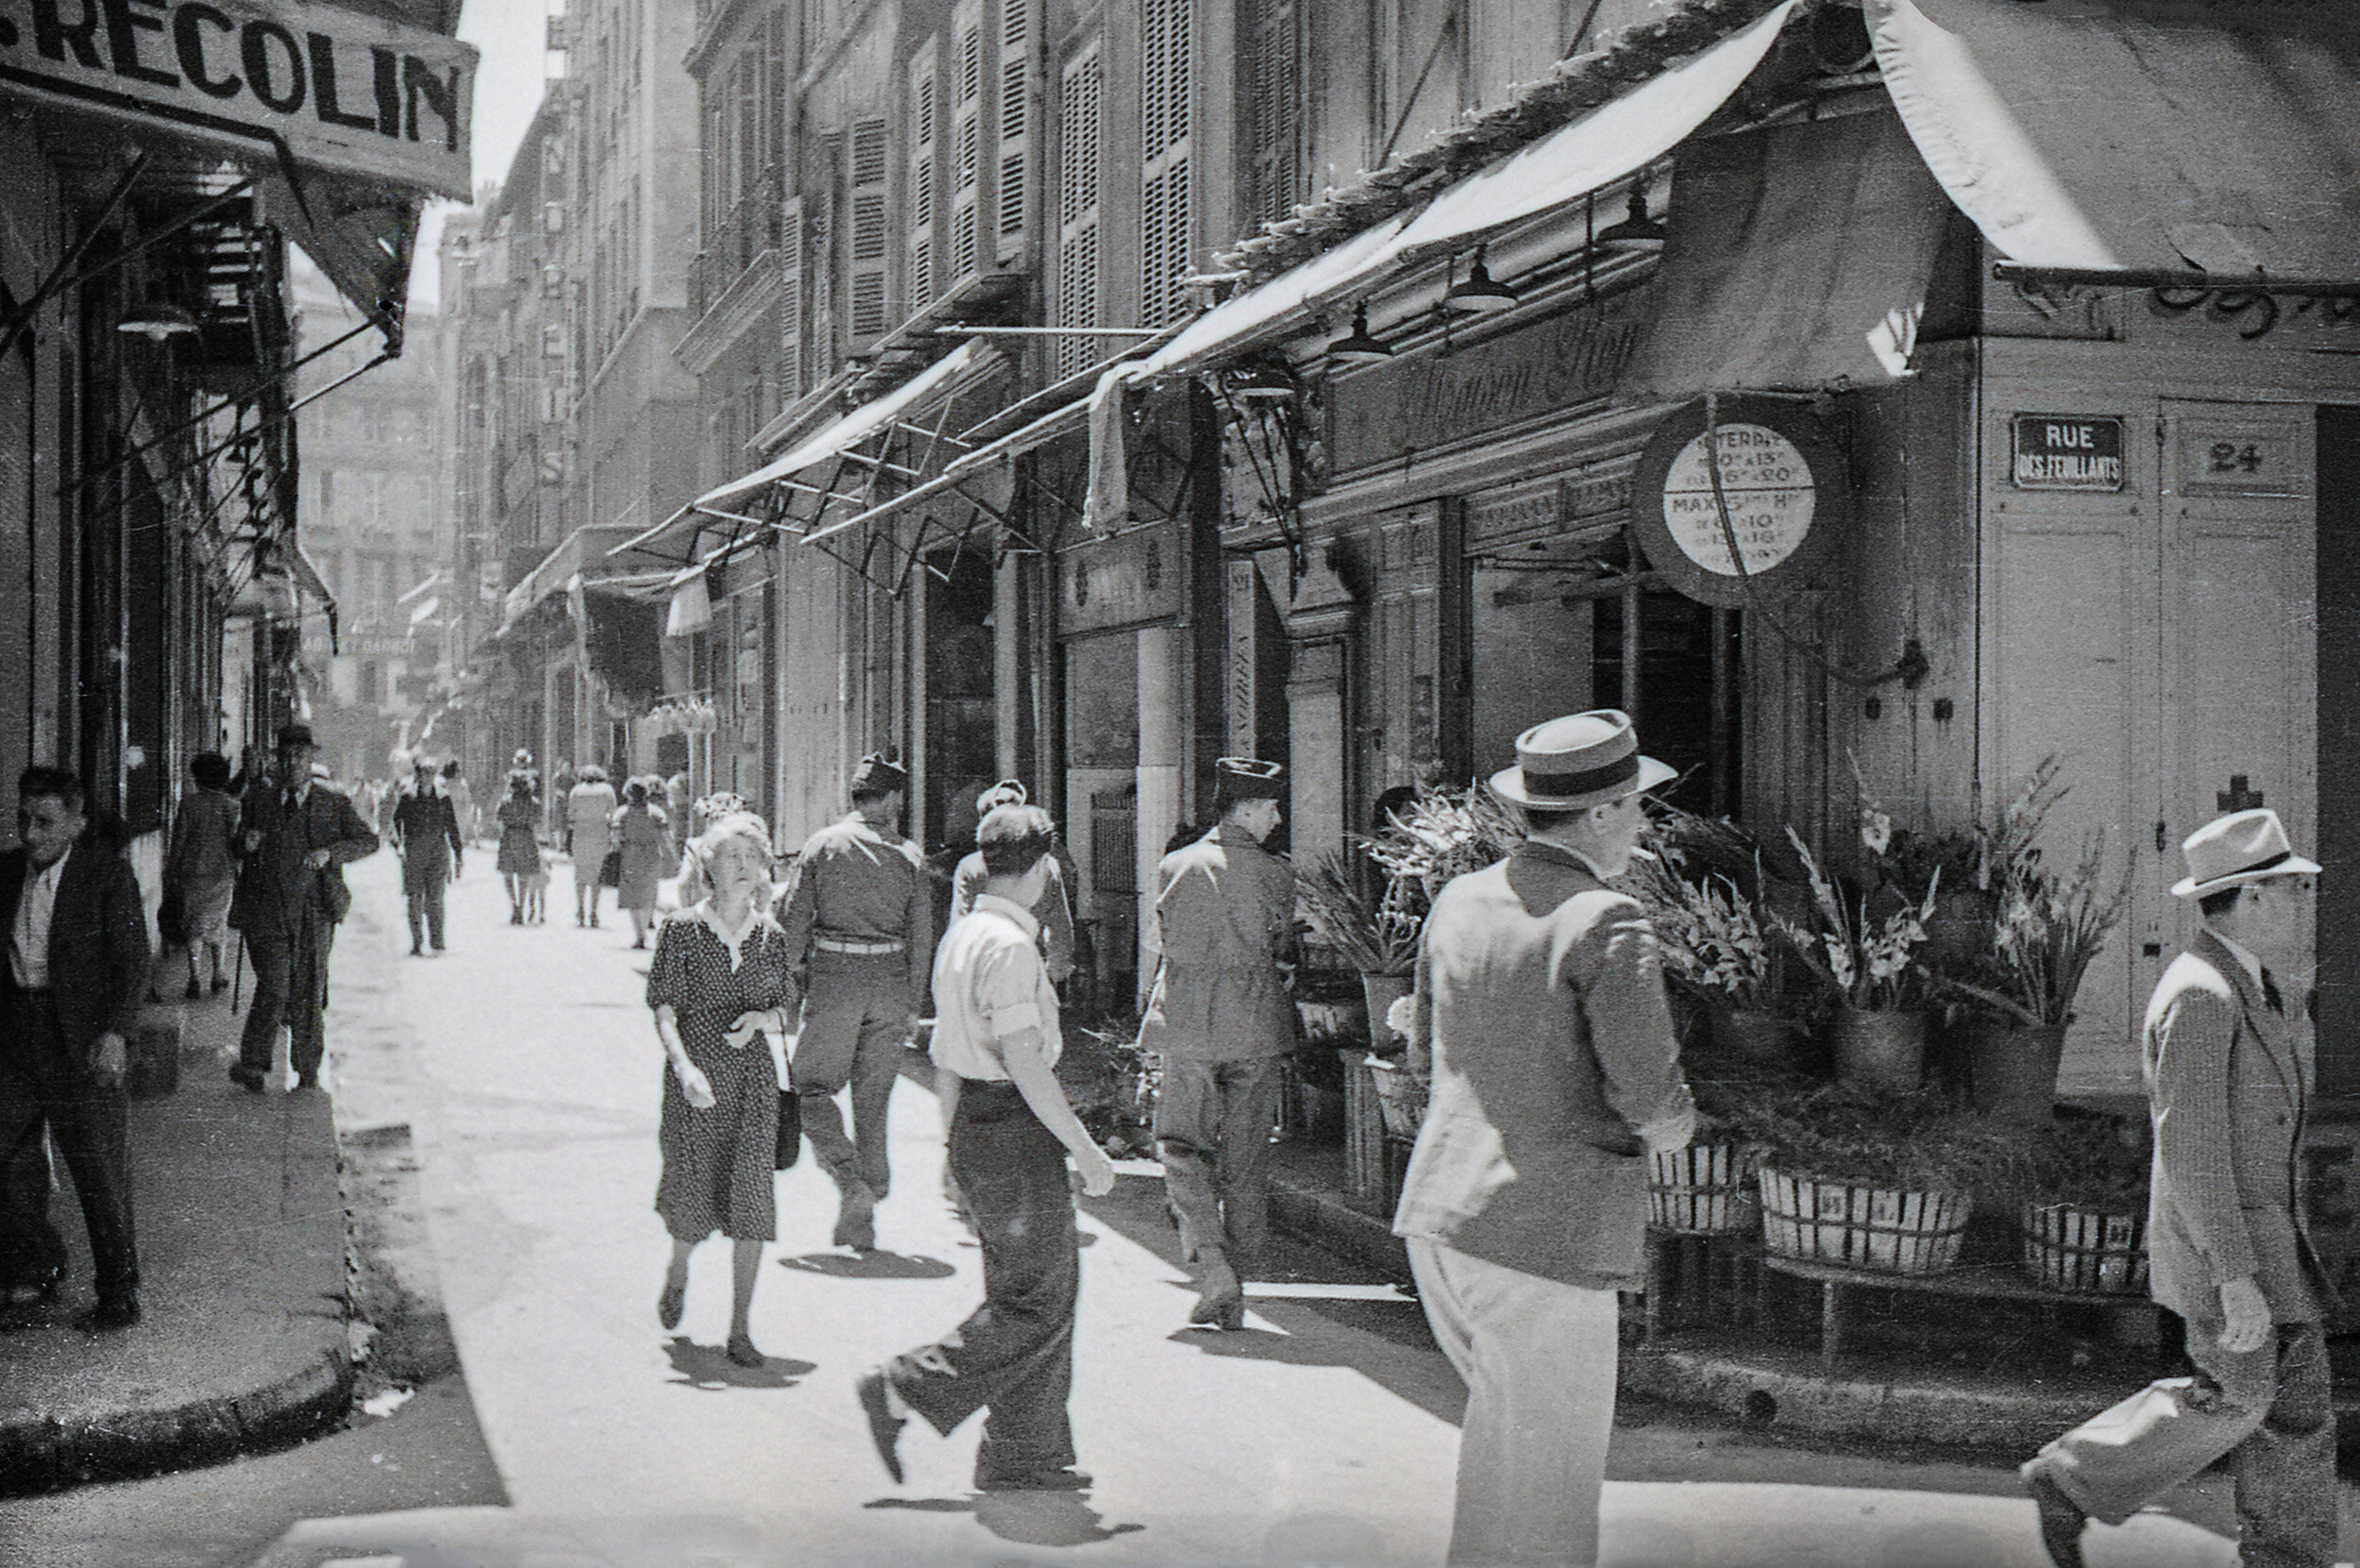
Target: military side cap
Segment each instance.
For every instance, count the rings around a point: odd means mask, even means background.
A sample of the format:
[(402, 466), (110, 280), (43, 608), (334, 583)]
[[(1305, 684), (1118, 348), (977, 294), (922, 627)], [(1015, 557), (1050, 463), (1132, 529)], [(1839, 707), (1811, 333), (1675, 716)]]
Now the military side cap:
[(906, 772), (880, 752), (873, 752), (862, 758), (852, 777), (851, 791), (855, 796), (875, 795), (907, 790), (908, 779)]
[(1233, 799), (1262, 799), (1284, 800), (1288, 793), (1283, 765), (1249, 757), (1231, 757), (1217, 758), (1216, 768), (1222, 788)]
[(996, 783), (976, 798), (976, 813), (979, 818), (1001, 806), (1009, 805), (1022, 805), (1028, 803), (1028, 790), (1020, 780), (1009, 779)]
[(281, 749), (295, 747), (315, 748), (316, 744), (311, 726), (307, 723), (297, 721), (285, 724), (278, 731), (277, 744)]

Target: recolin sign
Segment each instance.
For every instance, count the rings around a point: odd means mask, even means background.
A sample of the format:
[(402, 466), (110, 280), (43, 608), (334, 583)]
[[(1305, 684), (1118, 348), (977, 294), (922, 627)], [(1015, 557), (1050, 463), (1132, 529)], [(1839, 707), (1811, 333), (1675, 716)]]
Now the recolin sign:
[(249, 155), (280, 143), (301, 165), (464, 199), (470, 197), (469, 130), (476, 50), (437, 33), (301, 0), (0, 0), (0, 93), (174, 132)]

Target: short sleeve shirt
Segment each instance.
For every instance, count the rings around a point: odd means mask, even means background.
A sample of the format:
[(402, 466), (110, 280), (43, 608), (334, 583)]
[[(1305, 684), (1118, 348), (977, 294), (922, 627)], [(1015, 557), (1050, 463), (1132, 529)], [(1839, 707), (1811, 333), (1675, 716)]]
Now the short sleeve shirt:
[(932, 982), (936, 1021), (931, 1053), (936, 1064), (965, 1079), (1006, 1081), (1010, 1076), (994, 1042), (1030, 1027), (1038, 1027), (1048, 1061), (1054, 1065), (1061, 1053), (1058, 1003), (1037, 943), (1037, 923), (1029, 911), (987, 892), (977, 897), (973, 909), (952, 923), (936, 952)]

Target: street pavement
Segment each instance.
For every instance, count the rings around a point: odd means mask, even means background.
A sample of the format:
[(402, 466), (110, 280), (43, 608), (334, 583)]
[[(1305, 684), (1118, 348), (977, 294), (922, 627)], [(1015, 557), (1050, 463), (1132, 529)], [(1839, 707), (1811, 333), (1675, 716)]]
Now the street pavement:
[[(976, 1424), (943, 1441), (915, 1423), (903, 1438), (907, 1485), (886, 1479), (851, 1391), (861, 1371), (952, 1327), (979, 1299), (977, 1254), (941, 1199), (940, 1127), (930, 1094), (904, 1081), (894, 1099), (894, 1190), (877, 1215), (882, 1252), (861, 1257), (828, 1246), (833, 1195), (809, 1158), (780, 1178), (781, 1239), (766, 1258), (751, 1326), (768, 1362), (748, 1371), (725, 1360), (729, 1253), (718, 1238), (698, 1255), (683, 1327), (666, 1335), (654, 1317), (667, 1243), (653, 1210), (662, 1056), (642, 996), (647, 958), (611, 908), (601, 930), (576, 929), (561, 865), (546, 927), (513, 927), (486, 855), (451, 894), (451, 952), (410, 959), (395, 915), (375, 923), (390, 952), (337, 954), (384, 985), (413, 1041), (397, 1075), (337, 1074), (339, 1129), (409, 1124), (446, 1306), (478, 1420), (511, 1505), (306, 1520), (252, 1560), (267, 1568), (324, 1565), (869, 1563), (1439, 1564), (1444, 1553), (1461, 1391), (1410, 1304), (1365, 1288), (1371, 1279), (1295, 1250), (1237, 1335), (1187, 1330), (1188, 1291), (1152, 1166), (1128, 1166), (1114, 1196), (1087, 1205), (1073, 1414), (1081, 1465), (1098, 1477), (1089, 1493), (978, 1496), (969, 1486)], [(1911, 1489), (1900, 1467), (1828, 1466), (1869, 1485), (1799, 1486), (1791, 1456), (1783, 1479), (1615, 1480), (1607, 1487), (1604, 1560), (1621, 1568), (1804, 1564), (2040, 1568), (2032, 1514), (2003, 1472), (1949, 1469), (1941, 1491)], [(2200, 1568), (2234, 1560), (2219, 1537), (2159, 1514), (2091, 1538), (2093, 1564)], [(1675, 1478), (1692, 1443), (1698, 1475), (1744, 1474), (1715, 1460), (1708, 1437), (1618, 1432), (1617, 1474)], [(362, 900), (397, 900), (390, 856), (355, 868)]]

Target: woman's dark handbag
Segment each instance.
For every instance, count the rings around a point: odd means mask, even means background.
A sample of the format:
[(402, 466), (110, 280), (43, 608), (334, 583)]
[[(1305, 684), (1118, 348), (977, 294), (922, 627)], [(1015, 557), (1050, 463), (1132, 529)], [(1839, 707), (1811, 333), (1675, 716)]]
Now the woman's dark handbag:
[(622, 854), (620, 848), (608, 851), (601, 862), (598, 872), (598, 885), (603, 887), (620, 887)]
[(184, 945), (188, 939), (185, 913), (185, 899), (177, 883), (167, 878), (163, 885), (157, 915), (158, 936), (164, 945), (176, 947)]
[(802, 1138), (800, 1096), (790, 1089), (783, 1088), (779, 1091), (779, 1104), (773, 1170), (785, 1170), (796, 1164), (800, 1155)]

